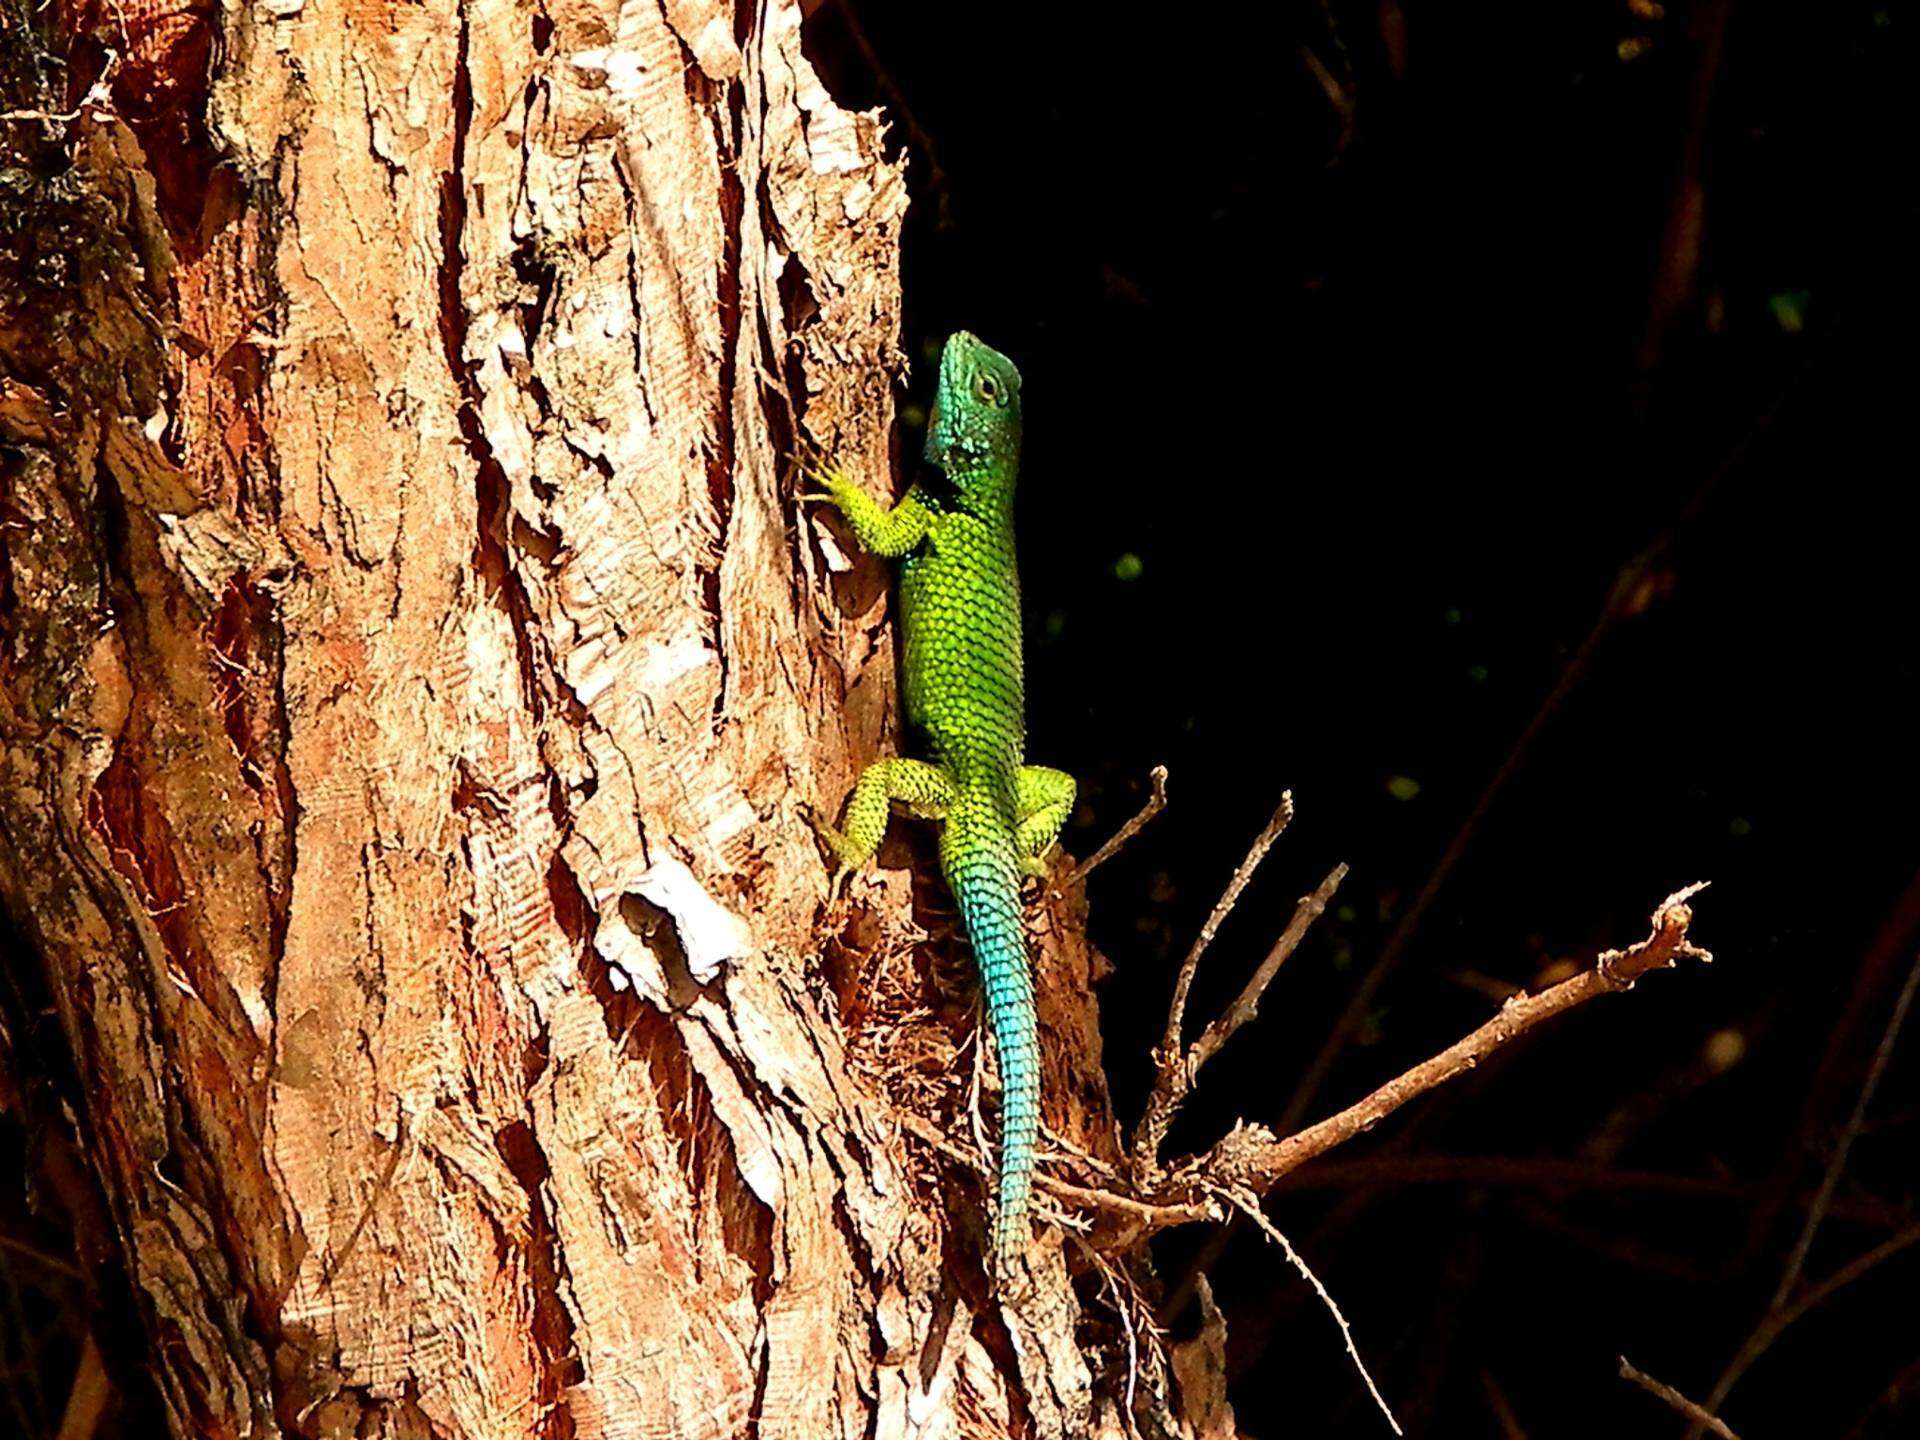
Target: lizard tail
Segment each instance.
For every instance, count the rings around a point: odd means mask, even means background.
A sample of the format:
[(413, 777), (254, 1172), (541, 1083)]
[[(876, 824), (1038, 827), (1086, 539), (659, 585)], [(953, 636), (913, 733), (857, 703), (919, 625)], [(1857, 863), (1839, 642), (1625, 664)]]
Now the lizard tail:
[(981, 978), (992, 1037), (998, 1057), (1002, 1091), (1000, 1148), (992, 1239), (995, 1264), (1001, 1267), (1023, 1255), (1030, 1237), (1028, 1214), (1039, 1119), (1040, 1066), (1032, 976), (1022, 928), (1018, 867), (1010, 807), (997, 804), (991, 795), (960, 795), (949, 810), (942, 838), (943, 869), (960, 911)]

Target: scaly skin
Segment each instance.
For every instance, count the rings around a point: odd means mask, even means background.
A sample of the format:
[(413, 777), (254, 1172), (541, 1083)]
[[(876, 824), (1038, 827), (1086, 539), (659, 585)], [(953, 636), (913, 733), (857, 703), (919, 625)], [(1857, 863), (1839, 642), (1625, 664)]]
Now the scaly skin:
[(874, 763), (861, 775), (847, 808), (844, 830), (817, 827), (846, 868), (864, 865), (878, 848), (894, 801), (925, 818), (944, 820), (940, 857), (979, 968), (1002, 1084), (1001, 1137), (992, 1251), (1001, 1273), (1025, 1251), (1039, 1107), (1040, 1071), (1031, 970), (1022, 927), (1019, 883), (1022, 873), (1036, 874), (1072, 808), (1076, 783), (1062, 771), (1024, 765), (1024, 697), (1020, 601), (1013, 532), (1013, 500), (1021, 433), (1020, 374), (1010, 361), (966, 332), (957, 332), (944, 347), (925, 453), (944, 479), (916, 485), (889, 510), (832, 467), (817, 465), (809, 472), (867, 550), (901, 560), (906, 716), (925, 738), (933, 762), (897, 758)]

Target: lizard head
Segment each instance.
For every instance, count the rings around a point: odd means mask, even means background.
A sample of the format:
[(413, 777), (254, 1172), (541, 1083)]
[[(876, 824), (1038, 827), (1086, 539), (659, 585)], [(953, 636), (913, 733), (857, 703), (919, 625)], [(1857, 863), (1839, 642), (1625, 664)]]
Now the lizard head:
[(925, 458), (964, 486), (966, 476), (992, 471), (1009, 474), (1018, 457), (1021, 433), (1021, 376), (1012, 361), (963, 330), (950, 336), (942, 352), (936, 396), (928, 421)]

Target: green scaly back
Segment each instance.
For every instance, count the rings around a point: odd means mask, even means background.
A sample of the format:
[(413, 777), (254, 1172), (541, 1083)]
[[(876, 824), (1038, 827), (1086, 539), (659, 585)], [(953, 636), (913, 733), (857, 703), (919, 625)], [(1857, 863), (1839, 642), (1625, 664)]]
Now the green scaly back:
[(900, 559), (906, 713), (933, 760), (883, 759), (864, 771), (848, 804), (844, 831), (821, 825), (820, 832), (847, 868), (864, 864), (879, 846), (894, 801), (923, 817), (942, 820), (941, 860), (979, 969), (1001, 1077), (1001, 1137), (992, 1243), (996, 1263), (1003, 1271), (1025, 1248), (1039, 1106), (1040, 1066), (1032, 978), (1021, 918), (1019, 877), (1037, 872), (1073, 805), (1075, 782), (1061, 771), (1024, 765), (1024, 688), (1019, 587), (1013, 534), (1013, 500), (1021, 437), (1021, 379), (1013, 363), (968, 333), (958, 331), (943, 348), (936, 401), (929, 417), (925, 459), (938, 471), (888, 510), (839, 472), (822, 464), (810, 472), (866, 549)]

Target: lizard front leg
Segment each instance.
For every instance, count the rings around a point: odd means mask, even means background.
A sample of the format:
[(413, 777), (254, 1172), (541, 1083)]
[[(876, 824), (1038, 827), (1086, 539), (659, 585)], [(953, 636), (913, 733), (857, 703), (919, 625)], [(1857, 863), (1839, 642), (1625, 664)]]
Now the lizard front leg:
[(930, 535), (933, 517), (914, 488), (894, 507), (884, 507), (843, 472), (823, 460), (816, 458), (804, 462), (804, 474), (821, 489), (801, 494), (800, 499), (830, 502), (842, 513), (859, 544), (873, 554), (895, 558), (907, 555)]

